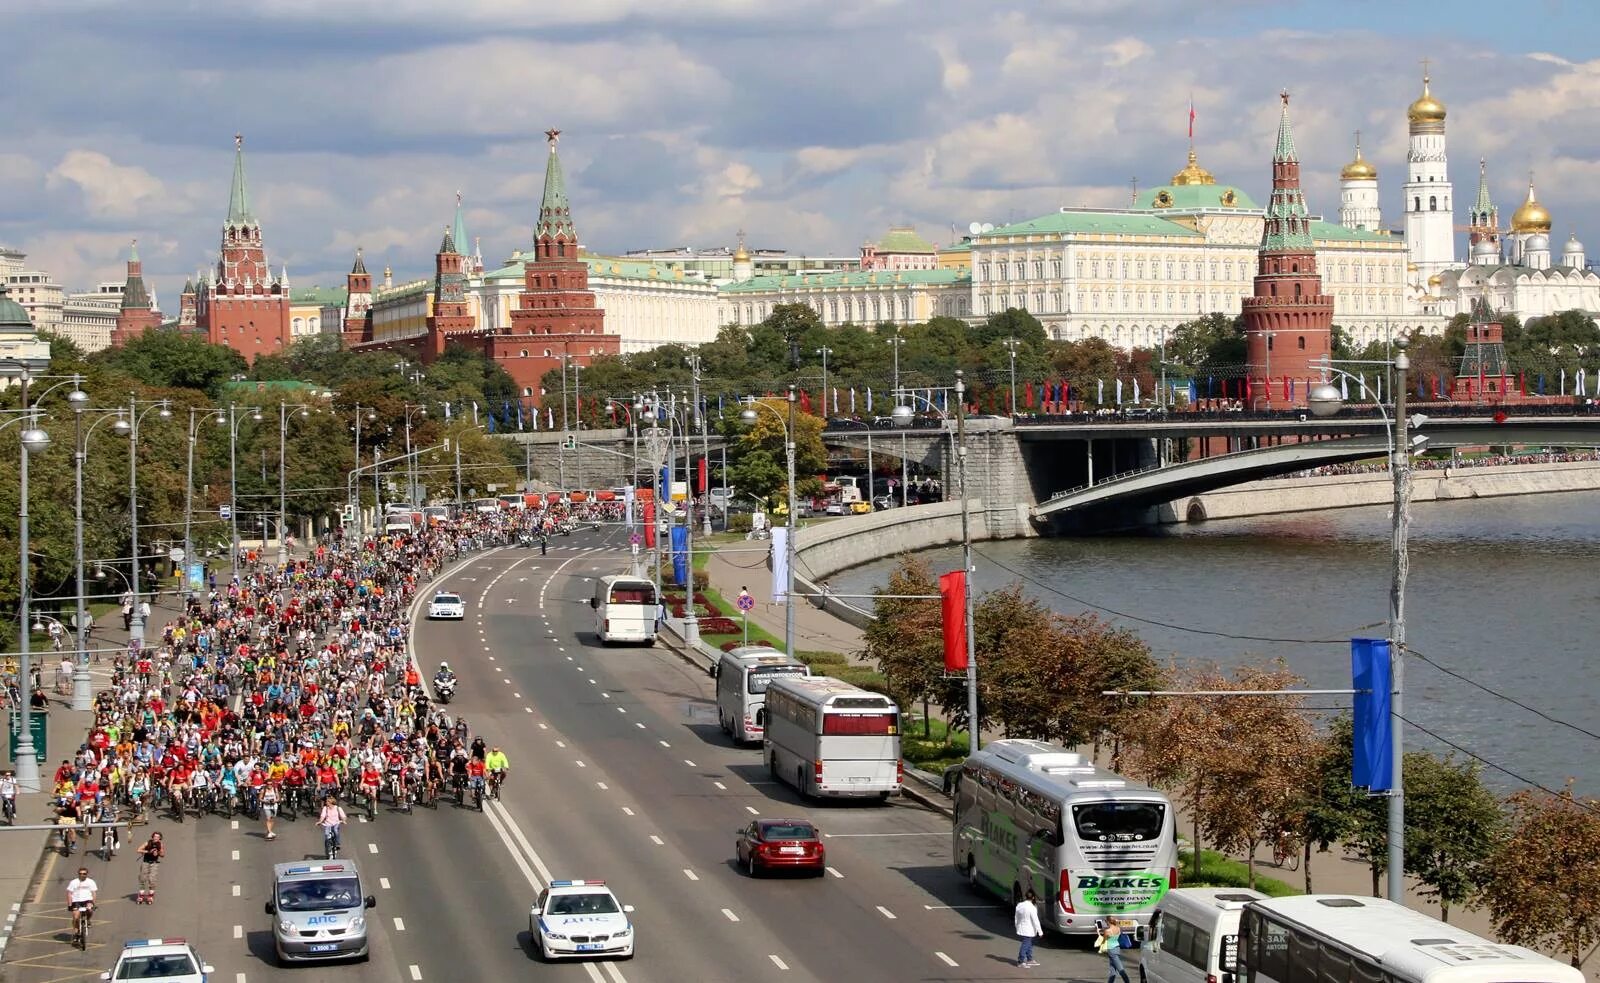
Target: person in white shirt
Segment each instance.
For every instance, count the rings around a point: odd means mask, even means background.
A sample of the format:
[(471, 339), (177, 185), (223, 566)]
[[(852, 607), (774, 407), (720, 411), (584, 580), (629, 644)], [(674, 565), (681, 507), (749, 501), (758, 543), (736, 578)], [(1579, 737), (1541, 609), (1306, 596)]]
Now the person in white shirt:
[(319, 815), (318, 824), (324, 831), (325, 842), (328, 846), (330, 858), (336, 855), (340, 845), (340, 832), (347, 819), (345, 811), (338, 805), (333, 795), (327, 795)]
[(3, 807), (3, 813), (8, 825), (15, 825), (15, 811), (18, 788), (17, 782), (12, 771), (8, 770), (0, 774), (0, 807)]
[(1040, 964), (1032, 959), (1035, 938), (1043, 933), (1037, 909), (1037, 894), (1030, 888), (1023, 899), (1019, 901), (1014, 910), (1014, 929), (1020, 943), (1016, 965), (1023, 968), (1035, 967)]
[(69, 907), (72, 912), (74, 933), (78, 931), (80, 913), (85, 909), (93, 906), (97, 896), (98, 886), (94, 880), (89, 877), (89, 871), (85, 868), (80, 868), (75, 879), (68, 882), (66, 889)]

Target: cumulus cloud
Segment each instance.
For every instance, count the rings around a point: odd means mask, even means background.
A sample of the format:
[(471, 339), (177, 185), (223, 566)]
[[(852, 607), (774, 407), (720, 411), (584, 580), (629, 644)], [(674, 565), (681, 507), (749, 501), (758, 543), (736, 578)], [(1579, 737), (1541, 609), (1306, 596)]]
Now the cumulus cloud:
[(88, 150), (71, 150), (46, 176), (46, 187), (51, 190), (72, 188), (80, 195), (84, 206), (91, 216), (115, 219), (128, 219), (140, 214), (146, 207), (162, 201), (165, 190), (163, 183), (141, 166), (116, 164), (105, 154)]

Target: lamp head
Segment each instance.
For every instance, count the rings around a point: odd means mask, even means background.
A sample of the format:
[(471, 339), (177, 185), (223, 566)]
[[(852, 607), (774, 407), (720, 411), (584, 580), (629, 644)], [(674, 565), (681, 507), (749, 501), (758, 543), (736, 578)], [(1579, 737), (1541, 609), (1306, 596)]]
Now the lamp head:
[(31, 427), (23, 430), (20, 436), (23, 449), (30, 454), (37, 453), (49, 447), (50, 439), (48, 433), (36, 427)]
[(309, 417), (311, 414), (310, 408), (302, 406), (299, 411), (299, 414), (302, 418)]
[(169, 405), (166, 400), (163, 400), (157, 415), (161, 419), (169, 419), (173, 416)]
[(914, 412), (910, 406), (903, 404), (897, 404), (891, 411), (891, 419), (895, 426), (908, 426), (912, 421), (914, 416)]
[(43, 620), (35, 620), (32, 626), (32, 631), (35, 633), (41, 633), (46, 629), (42, 621)]
[(252, 413), (250, 419), (256, 422), (260, 422), (263, 420), (263, 416), (258, 407)]
[(66, 394), (66, 399), (70, 406), (75, 409), (79, 409), (89, 401), (89, 395), (77, 387)]
[(119, 416), (111, 425), (112, 432), (120, 436), (128, 436), (132, 430), (132, 425), (125, 417)]
[(214, 422), (217, 426), (222, 427), (226, 426), (228, 422), (227, 417), (220, 411), (219, 411), (212, 414), (211, 415)]
[(740, 411), (739, 415), (741, 422), (747, 425), (754, 424), (758, 417), (757, 411), (752, 407), (747, 407)]
[(364, 418), (369, 422), (374, 422), (377, 418), (376, 413), (369, 410)]
[(1343, 408), (1344, 403), (1339, 389), (1326, 381), (1312, 387), (1307, 397), (1309, 409), (1313, 415), (1322, 418), (1330, 417), (1338, 413)]

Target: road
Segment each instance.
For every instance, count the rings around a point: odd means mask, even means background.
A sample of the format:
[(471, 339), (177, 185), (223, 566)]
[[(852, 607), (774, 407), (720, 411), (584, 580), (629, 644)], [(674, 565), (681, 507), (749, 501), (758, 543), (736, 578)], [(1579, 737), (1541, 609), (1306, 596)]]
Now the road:
[[(465, 622), (418, 622), (415, 638), (425, 677), (446, 658), (460, 677), (454, 710), (511, 757), (511, 779), (483, 816), (448, 803), (407, 816), (381, 810), (375, 822), (352, 824), (345, 843), (377, 897), (371, 962), (337, 969), (281, 969), (272, 962), (265, 902), (272, 863), (316, 855), (321, 841), (311, 820), (280, 824), (280, 840), (269, 844), (249, 819), (158, 823), (172, 843), (156, 907), (132, 906), (134, 862), (88, 863), (109, 900), (96, 927), (101, 940), (180, 934), (195, 942), (223, 981), (551, 979), (606, 981), (1101, 979), (1105, 964), (1081, 943), (1046, 941), (1039, 970), (1016, 969), (1009, 911), (968, 891), (949, 860), (949, 820), (903, 799), (880, 804), (809, 804), (767, 778), (757, 749), (734, 747), (717, 727), (711, 679), (664, 648), (599, 648), (588, 603), (593, 578), (627, 567), (624, 535), (609, 531), (558, 538), (547, 557), (535, 550), (504, 549), (466, 559), (449, 570), (441, 583), (468, 601)], [(635, 911), (638, 955), (633, 961), (546, 965), (537, 960), (527, 930), (527, 911), (539, 885), (550, 878), (604, 878)], [(91, 978), (115, 957), (114, 945), (82, 955), (64, 946), (59, 896), (75, 865), (55, 862), (40, 904), (27, 906), (3, 979), (21, 982)], [(830, 869), (821, 879), (748, 879), (732, 865), (735, 831), (754, 816), (811, 818), (825, 833)]]

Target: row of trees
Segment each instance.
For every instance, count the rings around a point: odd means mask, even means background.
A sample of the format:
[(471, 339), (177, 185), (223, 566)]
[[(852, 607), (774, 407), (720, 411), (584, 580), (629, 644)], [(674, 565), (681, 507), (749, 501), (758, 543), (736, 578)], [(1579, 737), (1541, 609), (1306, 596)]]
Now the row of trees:
[[(974, 607), (982, 726), (1008, 735), (1111, 750), (1113, 767), (1172, 793), (1192, 818), (1191, 842), (1246, 857), (1254, 887), (1256, 850), (1284, 841), (1302, 853), (1305, 891), (1312, 892), (1314, 855), (1339, 844), (1369, 866), (1375, 896), (1387, 862), (1387, 799), (1352, 787), (1352, 724), (1344, 715), (1320, 727), (1300, 697), (1247, 694), (1295, 689), (1304, 683), (1281, 663), (1242, 666), (1228, 673), (1214, 666), (1190, 668), (1158, 664), (1137, 634), (1087, 615), (1067, 616), (1049, 610), (1014, 585), (985, 595)], [(1478, 764), (1416, 749), (1405, 756), (1406, 823), (1405, 868), (1440, 906), (1442, 919), (1461, 906), (1487, 907), (1502, 939), (1565, 954), (1578, 966), (1600, 937), (1600, 802), (1565, 792), (1521, 791), (1503, 800), (1484, 785)], [(937, 596), (937, 580), (922, 559), (908, 556), (897, 566), (874, 604), (877, 619), (866, 629), (866, 655), (883, 671), (890, 693), (903, 705), (938, 706), (954, 728), (968, 729), (965, 679), (945, 675), (940, 605), (914, 596)], [(1246, 691), (1232, 696), (1131, 699), (1105, 698), (1104, 690)]]

